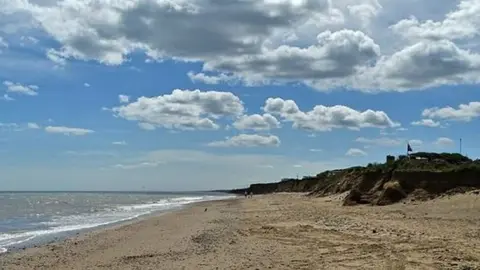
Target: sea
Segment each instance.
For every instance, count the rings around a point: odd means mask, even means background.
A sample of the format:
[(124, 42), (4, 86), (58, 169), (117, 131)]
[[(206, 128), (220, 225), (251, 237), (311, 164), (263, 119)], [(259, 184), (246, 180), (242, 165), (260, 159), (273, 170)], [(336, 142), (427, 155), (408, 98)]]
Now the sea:
[(20, 192), (0, 192), (0, 253), (4, 253), (65, 238), (83, 231), (102, 227), (115, 225), (151, 215), (175, 210), (196, 202), (234, 198), (231, 194), (211, 192), (174, 193), (160, 192)]

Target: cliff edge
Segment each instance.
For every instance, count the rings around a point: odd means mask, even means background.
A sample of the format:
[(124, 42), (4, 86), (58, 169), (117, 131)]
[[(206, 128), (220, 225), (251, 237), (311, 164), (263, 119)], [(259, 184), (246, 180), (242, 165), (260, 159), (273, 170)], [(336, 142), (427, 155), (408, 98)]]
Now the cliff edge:
[(396, 158), (392, 156), (387, 156), (387, 162), (380, 164), (370, 164), (364, 167), (361, 166), (323, 172), (313, 176), (304, 177), (300, 179), (284, 179), (277, 183), (254, 184), (244, 189), (231, 190), (230, 193), (242, 194), (246, 191), (256, 194), (263, 194), (279, 192), (305, 192), (312, 196), (325, 196), (340, 193), (349, 192), (344, 200), (343, 205), (369, 204), (374, 205), (385, 205), (395, 203), (406, 199), (415, 200), (425, 200), (448, 194), (458, 193), (480, 188), (480, 160), (472, 160), (459, 154), (443, 153), (426, 153), (422, 152)]

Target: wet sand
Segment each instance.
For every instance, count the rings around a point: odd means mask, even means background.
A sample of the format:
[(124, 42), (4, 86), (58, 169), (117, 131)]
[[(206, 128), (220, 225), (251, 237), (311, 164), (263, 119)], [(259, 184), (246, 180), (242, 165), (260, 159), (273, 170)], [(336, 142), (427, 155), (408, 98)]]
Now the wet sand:
[(480, 269), (480, 195), (471, 193), (443, 198), (425, 202), (402, 203), (384, 207), (361, 206), (341, 207), (342, 195), (320, 198), (310, 198), (297, 194), (282, 194), (259, 196), (249, 199), (242, 198), (231, 200), (199, 203), (184, 209), (119, 227), (90, 233), (61, 242), (0, 256), (0, 269), (200, 269)]

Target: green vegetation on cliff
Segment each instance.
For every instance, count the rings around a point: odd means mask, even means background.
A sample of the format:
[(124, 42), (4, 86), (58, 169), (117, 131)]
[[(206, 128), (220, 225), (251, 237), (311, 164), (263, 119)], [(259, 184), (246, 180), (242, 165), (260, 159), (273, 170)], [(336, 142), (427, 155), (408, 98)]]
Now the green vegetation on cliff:
[(250, 191), (256, 194), (261, 194), (279, 192), (307, 192), (312, 196), (324, 196), (338, 193), (349, 192), (344, 201), (344, 205), (364, 204), (383, 205), (394, 203), (402, 200), (410, 196), (420, 199), (429, 199), (447, 193), (458, 192), (476, 188), (480, 188), (480, 160), (474, 161), (462, 155), (454, 153), (430, 153), (420, 152), (405, 156), (400, 156), (396, 159), (388, 155), (386, 163), (377, 163), (337, 170), (327, 171), (300, 179), (284, 179), (277, 183), (253, 184), (245, 189), (232, 190), (231, 192), (242, 194), (246, 191)]

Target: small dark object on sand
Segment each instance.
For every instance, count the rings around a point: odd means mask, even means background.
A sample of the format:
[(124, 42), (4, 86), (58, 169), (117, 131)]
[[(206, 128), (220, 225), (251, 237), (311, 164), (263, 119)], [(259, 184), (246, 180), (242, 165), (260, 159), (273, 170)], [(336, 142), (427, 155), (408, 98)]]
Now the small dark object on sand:
[(204, 212), (208, 211), (207, 210), (207, 208), (205, 208)]

